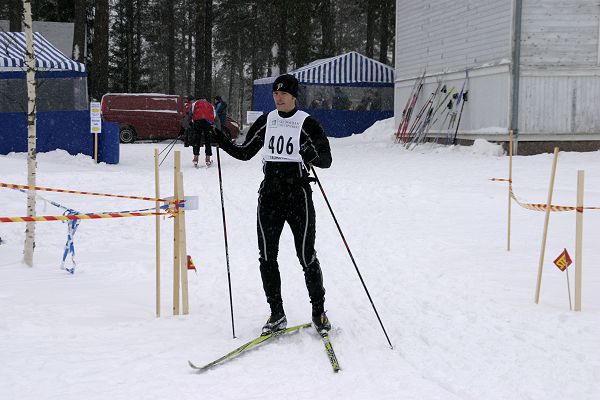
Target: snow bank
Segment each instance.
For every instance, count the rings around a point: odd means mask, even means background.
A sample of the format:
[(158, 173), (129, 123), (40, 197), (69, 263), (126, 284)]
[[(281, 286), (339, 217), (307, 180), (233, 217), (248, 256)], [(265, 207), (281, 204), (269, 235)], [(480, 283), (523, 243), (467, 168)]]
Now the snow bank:
[[(333, 166), (317, 172), (394, 347), (391, 351), (318, 188), (312, 188), (318, 222), (316, 243), (327, 294), (326, 309), (334, 327), (331, 336), (343, 371), (333, 375), (320, 339), (310, 328), (276, 341), (202, 375), (192, 374), (186, 360), (206, 364), (256, 336), (268, 315), (258, 267), (256, 236), (257, 189), (262, 179), (260, 158), (243, 163), (221, 153), (221, 160), (235, 320), (236, 340), (232, 338), (218, 172), (216, 167), (197, 170), (192, 167), (192, 151), (178, 143), (173, 150), (181, 150), (186, 194), (199, 196), (199, 210), (187, 213), (187, 245), (199, 272), (190, 274), (190, 315), (172, 316), (172, 223), (162, 219), (162, 317), (154, 316), (154, 217), (82, 221), (75, 237), (77, 269), (73, 276), (59, 269), (68, 228), (60, 222), (37, 223), (34, 269), (21, 265), (25, 226), (0, 223), (0, 323), (0, 398), (21, 400), (58, 399), (261, 399), (274, 390), (284, 399), (563, 399), (594, 400), (600, 398), (600, 269), (594, 267), (600, 258), (600, 225), (594, 212), (585, 215), (583, 312), (569, 312), (565, 274), (551, 264), (565, 246), (574, 256), (574, 213), (552, 213), (540, 304), (533, 302), (544, 214), (513, 206), (512, 251), (506, 252), (506, 185), (489, 181), (492, 176), (505, 177), (508, 161), (498, 146), (479, 139), (473, 146), (424, 145), (411, 152), (393, 143), (393, 119), (379, 122), (360, 135), (332, 140)], [(57, 151), (39, 155), (37, 185), (120, 194), (154, 196), (153, 149), (167, 147), (167, 143), (122, 145), (120, 165), (97, 165), (88, 157)], [(586, 169), (586, 205), (600, 206), (600, 158), (597, 153), (561, 153), (556, 180), (556, 204), (574, 203), (576, 170)], [(279, 257), (284, 303), (290, 326), (310, 320), (310, 304), (288, 227), (282, 233)], [(515, 159), (515, 190), (524, 197), (542, 203), (546, 198), (551, 154)], [(44, 197), (84, 212), (113, 211), (148, 207), (146, 202), (42, 192)], [(0, 155), (0, 182), (26, 183), (25, 154)], [(1, 215), (25, 215), (25, 194), (0, 188)], [(173, 155), (161, 167), (161, 195), (173, 193)], [(61, 210), (39, 203), (38, 215), (61, 214)]]

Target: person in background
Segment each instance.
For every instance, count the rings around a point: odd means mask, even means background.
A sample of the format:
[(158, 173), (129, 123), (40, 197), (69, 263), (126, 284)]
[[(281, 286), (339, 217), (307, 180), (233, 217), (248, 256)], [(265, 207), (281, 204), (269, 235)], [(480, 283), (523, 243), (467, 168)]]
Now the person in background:
[(194, 97), (191, 95), (187, 95), (184, 104), (184, 114), (189, 114), (189, 111), (194, 101)]
[(348, 97), (341, 88), (336, 86), (334, 89), (334, 94), (332, 100), (332, 108), (340, 110), (350, 110), (352, 103)]
[(382, 107), (382, 102), (379, 90), (373, 90), (372, 92), (372, 96), (370, 108), (371, 111), (381, 111)]
[(219, 126), (216, 128), (222, 130), (220, 131), (225, 131), (225, 127), (227, 112), (227, 104), (226, 102), (222, 100), (221, 96), (218, 95), (214, 97), (214, 103), (215, 111), (219, 121)]
[(198, 162), (200, 147), (204, 144), (205, 150), (205, 163), (208, 168), (212, 163), (211, 157), (212, 155), (211, 140), (213, 128), (215, 121), (215, 110), (212, 104), (207, 99), (200, 99), (192, 103), (191, 110), (190, 110), (192, 118), (192, 134), (189, 140), (189, 144), (193, 146), (193, 152), (194, 156), (193, 161), (195, 167), (198, 167)]
[(192, 126), (192, 117), (190, 111), (194, 99), (193, 96), (187, 96), (184, 105), (183, 113), (183, 117), (181, 121), (181, 126), (184, 132), (184, 146), (189, 148), (189, 141), (191, 137), (193, 127)]
[(323, 93), (324, 92), (318, 92), (314, 98), (309, 106), (309, 108), (323, 109), (329, 109), (329, 106), (325, 97)]
[(277, 259), (281, 234), (285, 223), (289, 225), (293, 234), (296, 252), (304, 273), (304, 277), (312, 308), (312, 320), (317, 330), (321, 332), (330, 330), (331, 325), (324, 309), (325, 293), (321, 268), (314, 248), (316, 227), (315, 222), (315, 212), (309, 178), (311, 166), (329, 168), (332, 161), (329, 142), (320, 124), (306, 112), (297, 109), (298, 81), (294, 76), (287, 74), (278, 77), (273, 84), (273, 97), (276, 109), (258, 118), (249, 129), (244, 145), (236, 145), (230, 141), (219, 131), (215, 132), (217, 141), (223, 150), (235, 158), (248, 161), (260, 152), (263, 160), (264, 179), (260, 185), (257, 214), (257, 229), (260, 270), (265, 295), (271, 310), (270, 316), (262, 329), (263, 335), (287, 327), (287, 322), (281, 294), (281, 278)]

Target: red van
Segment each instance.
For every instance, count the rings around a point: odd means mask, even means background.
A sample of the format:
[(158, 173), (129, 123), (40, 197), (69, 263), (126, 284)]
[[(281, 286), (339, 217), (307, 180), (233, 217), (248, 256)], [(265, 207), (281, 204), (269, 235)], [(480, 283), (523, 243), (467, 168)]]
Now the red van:
[[(125, 143), (132, 143), (138, 139), (175, 139), (184, 133), (181, 123), (184, 115), (184, 105), (185, 101), (182, 96), (161, 94), (145, 93), (134, 94), (126, 93), (109, 93), (102, 96), (101, 106), (102, 118), (106, 121), (119, 123), (120, 129), (120, 142)], [(226, 127), (233, 140), (239, 135), (239, 128), (237, 123), (228, 117), (226, 123)]]

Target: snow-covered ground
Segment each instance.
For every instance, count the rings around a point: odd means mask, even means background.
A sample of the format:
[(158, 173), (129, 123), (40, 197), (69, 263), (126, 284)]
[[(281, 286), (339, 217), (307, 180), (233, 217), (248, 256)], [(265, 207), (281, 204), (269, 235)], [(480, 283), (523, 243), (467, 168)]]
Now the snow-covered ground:
[[(481, 141), (470, 147), (425, 145), (409, 152), (392, 143), (392, 120), (377, 124), (362, 135), (331, 140), (334, 162), (330, 169), (317, 171), (395, 349), (390, 349), (317, 186), (313, 190), (317, 215), (317, 249), (323, 269), (329, 315), (334, 327), (331, 336), (343, 371), (333, 374), (319, 337), (310, 329), (279, 339), (204, 374), (196, 374), (187, 366), (187, 359), (203, 365), (256, 336), (268, 315), (258, 269), (255, 219), (257, 190), (262, 177), (260, 157), (244, 163), (221, 154), (235, 320), (236, 340), (232, 336), (217, 167), (196, 170), (191, 167), (191, 149), (181, 147), (186, 194), (199, 196), (200, 210), (187, 213), (187, 245), (199, 272), (190, 274), (190, 315), (172, 316), (172, 221), (162, 221), (162, 318), (154, 315), (154, 217), (82, 221), (75, 237), (77, 269), (73, 276), (59, 268), (68, 229), (62, 222), (38, 222), (34, 269), (21, 264), (25, 225), (16, 223), (0, 224), (0, 392), (1, 399), (265, 399), (600, 399), (600, 211), (584, 213), (583, 278), (582, 312), (569, 312), (565, 273), (559, 271), (551, 262), (565, 247), (575, 256), (575, 216), (573, 212), (551, 214), (540, 304), (533, 303), (544, 214), (513, 206), (511, 252), (506, 251), (507, 184), (489, 181), (493, 177), (508, 177), (508, 159), (498, 146)], [(153, 144), (122, 145), (119, 165), (95, 165), (89, 158), (58, 151), (38, 155), (38, 186), (146, 196), (154, 195)], [(553, 204), (575, 205), (577, 169), (586, 170), (586, 206), (600, 206), (600, 153), (560, 153)], [(290, 326), (309, 321), (310, 305), (288, 228), (282, 236), (280, 255), (284, 300)], [(514, 158), (514, 192), (522, 200), (539, 203), (546, 202), (552, 154)], [(122, 211), (153, 206), (140, 201), (39, 192), (45, 198), (82, 212)], [(0, 156), (0, 182), (26, 184), (26, 154)], [(0, 188), (1, 216), (25, 216), (25, 194)], [(161, 167), (163, 197), (172, 192), (173, 158), (169, 157)], [(60, 215), (61, 210), (38, 201), (38, 215)]]

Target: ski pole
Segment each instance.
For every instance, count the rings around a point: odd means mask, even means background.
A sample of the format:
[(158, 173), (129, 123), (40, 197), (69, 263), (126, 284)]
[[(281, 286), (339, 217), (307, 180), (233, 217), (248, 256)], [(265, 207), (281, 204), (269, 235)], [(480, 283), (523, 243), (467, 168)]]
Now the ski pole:
[(159, 155), (163, 153), (167, 148), (169, 149), (161, 161), (160, 160), (159, 167), (160, 167), (174, 146), (176, 142), (180, 137), (181, 136), (178, 136), (159, 153)]
[(224, 206), (223, 188), (222, 181), (221, 169), (219, 147), (216, 147), (217, 163), (219, 180), (222, 214), (223, 226), (225, 249), (228, 284), (231, 315), (232, 331), (233, 338), (236, 338), (235, 334), (234, 319), (231, 284), (230, 269), (228, 250), (228, 244), (226, 222)]
[(353, 256), (343, 233), (340, 226), (334, 213), (319, 179), (313, 166), (311, 164), (311, 170), (320, 189), (326, 203), (332, 216), (336, 226), (341, 236), (343, 242), (346, 248), (357, 273), (363, 286), (374, 311), (389, 345), (392, 350), (393, 346), (391, 342), (383, 324), (369, 292), (364, 281)]
[(458, 115), (458, 119), (453, 139), (453, 145), (456, 145), (458, 129), (460, 124), (463, 111), (465, 103), (467, 100), (468, 90), (463, 93), (463, 97), (460, 111)]

